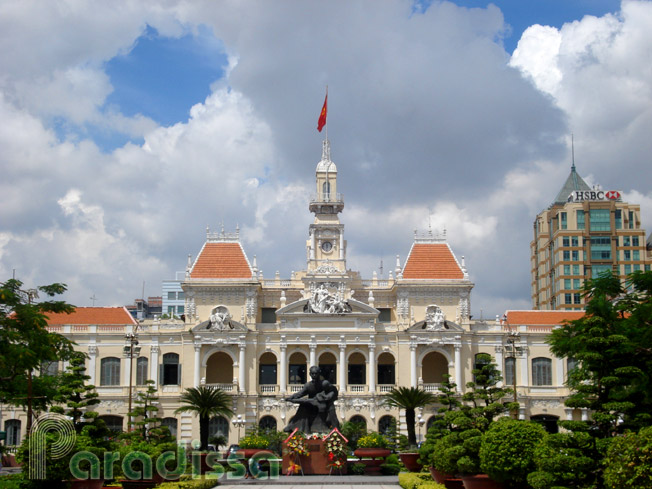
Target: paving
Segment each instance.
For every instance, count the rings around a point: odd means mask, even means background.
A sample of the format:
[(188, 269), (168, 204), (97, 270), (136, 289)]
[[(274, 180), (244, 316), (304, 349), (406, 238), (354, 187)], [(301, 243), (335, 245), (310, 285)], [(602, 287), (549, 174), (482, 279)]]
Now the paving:
[(240, 489), (244, 489), (244, 486), (255, 486), (255, 489), (349, 489), (358, 486), (365, 486), (365, 489), (399, 489), (398, 476), (357, 476), (335, 475), (331, 476), (327, 475), (308, 475), (306, 476), (280, 476), (276, 479), (271, 480), (267, 479), (247, 479), (231, 480), (221, 479), (219, 483), (220, 488), (225, 489), (229, 488)]

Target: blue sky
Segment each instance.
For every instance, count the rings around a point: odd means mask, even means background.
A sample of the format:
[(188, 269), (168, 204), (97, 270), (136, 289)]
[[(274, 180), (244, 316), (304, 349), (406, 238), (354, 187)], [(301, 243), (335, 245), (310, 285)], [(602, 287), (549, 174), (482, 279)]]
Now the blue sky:
[[(204, 101), (210, 92), (210, 85), (223, 76), (227, 60), (222, 42), (214, 36), (212, 29), (202, 25), (195, 31), (176, 38), (160, 35), (155, 28), (148, 26), (127, 53), (113, 58), (106, 63), (106, 70), (114, 89), (105, 102), (106, 108), (117, 107), (122, 114), (129, 116), (141, 114), (166, 127), (187, 120), (190, 106)], [(456, 5), (469, 8), (485, 8), (491, 3), (499, 7), (503, 13), (506, 23), (510, 26), (503, 40), (505, 50), (512, 54), (524, 30), (534, 24), (550, 25), (559, 28), (565, 23), (581, 19), (586, 15), (599, 16), (619, 10), (620, 1), (612, 0), (500, 0), (490, 2), (484, 0), (453, 0)], [(109, 151), (121, 146), (128, 141), (138, 144), (141, 140), (90, 126), (87, 132), (104, 151)], [(433, 2), (415, 2), (419, 10), (427, 9)]]

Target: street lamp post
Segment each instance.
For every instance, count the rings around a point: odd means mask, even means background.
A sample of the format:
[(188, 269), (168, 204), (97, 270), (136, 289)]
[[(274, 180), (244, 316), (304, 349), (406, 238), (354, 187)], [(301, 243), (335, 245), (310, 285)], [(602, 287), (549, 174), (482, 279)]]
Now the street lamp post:
[(124, 353), (128, 355), (130, 364), (129, 371), (129, 381), (128, 404), (128, 411), (127, 415), (128, 421), (128, 431), (131, 431), (132, 427), (131, 417), (132, 407), (133, 372), (133, 362), (134, 354), (138, 356), (141, 348), (138, 345), (138, 339), (137, 331), (138, 325), (137, 325), (133, 332), (129, 332), (125, 334), (125, 338), (126, 342), (124, 348)]
[(421, 430), (423, 426), (425, 423), (425, 419), (423, 418), (421, 412), (418, 416), (419, 435), (419, 440), (422, 441)]
[(237, 417), (234, 417), (231, 422), (232, 422), (233, 426), (238, 428), (238, 441), (240, 438), (240, 428), (245, 426), (246, 422), (246, 420), (241, 416), (243, 415), (238, 414)]
[[(508, 323), (508, 327), (510, 328), (507, 338), (507, 343), (510, 344), (510, 356), (513, 360), (512, 367), (512, 378), (513, 398), (513, 402), (518, 402), (517, 397), (516, 366), (517, 350), (515, 345), (520, 339), (520, 334), (516, 331), (512, 331)], [(518, 416), (518, 411), (515, 411), (514, 414), (516, 420)]]

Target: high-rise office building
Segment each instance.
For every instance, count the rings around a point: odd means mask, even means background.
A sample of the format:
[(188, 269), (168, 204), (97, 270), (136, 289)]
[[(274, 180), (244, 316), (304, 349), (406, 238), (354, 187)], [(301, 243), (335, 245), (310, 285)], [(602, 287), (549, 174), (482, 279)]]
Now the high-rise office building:
[(534, 238), (531, 244), (532, 299), (534, 309), (549, 310), (568, 310), (583, 309), (586, 304), (581, 290), (585, 280), (598, 277), (602, 272), (611, 271), (625, 281), (627, 276), (636, 270), (649, 270), (652, 258), (646, 247), (645, 230), (641, 228), (640, 205), (623, 202), (621, 191), (596, 187), (592, 188), (581, 178), (573, 164), (568, 178), (550, 207), (538, 214), (534, 222)]

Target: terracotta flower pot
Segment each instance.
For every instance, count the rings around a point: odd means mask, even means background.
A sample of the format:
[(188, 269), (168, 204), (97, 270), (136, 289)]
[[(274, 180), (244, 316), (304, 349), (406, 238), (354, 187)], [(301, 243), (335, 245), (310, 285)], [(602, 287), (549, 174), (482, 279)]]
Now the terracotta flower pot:
[(464, 487), (463, 483), (461, 479), (455, 477), (454, 475), (439, 471), (433, 467), (429, 467), (429, 470), (434, 481), (444, 485), (448, 489), (463, 489)]
[(250, 458), (253, 456), (259, 453), (260, 452), (265, 452), (271, 454), (273, 453), (269, 450), (265, 448), (248, 448), (246, 449), (241, 449), (237, 451), (239, 452), (243, 452), (245, 460), (246, 459)]
[(461, 476), (465, 489), (504, 489), (504, 485), (489, 478), (489, 476), (485, 474), (478, 474), (476, 475), (467, 475)]
[(388, 449), (380, 448), (359, 448), (354, 451), (354, 455), (360, 459), (365, 458), (370, 458), (374, 459), (379, 458), (384, 458), (390, 455), (391, 451)]
[(422, 465), (418, 463), (419, 453), (400, 453), (399, 457), (404, 466), (411, 472), (417, 472), (421, 471)]
[(70, 489), (101, 489), (104, 484), (104, 479), (92, 479), (84, 480), (74, 479), (70, 481)]

